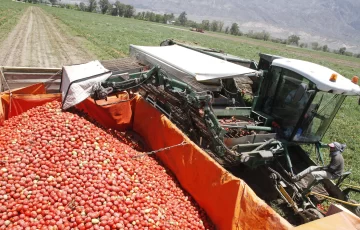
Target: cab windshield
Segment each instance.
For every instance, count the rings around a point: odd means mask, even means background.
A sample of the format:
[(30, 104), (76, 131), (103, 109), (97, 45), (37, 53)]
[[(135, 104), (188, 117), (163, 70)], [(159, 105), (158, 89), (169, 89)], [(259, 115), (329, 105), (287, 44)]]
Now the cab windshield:
[(308, 109), (304, 117), (298, 127), (296, 131), (296, 135), (294, 136), (293, 141), (298, 142), (319, 142), (327, 130), (340, 107), (346, 97), (347, 96), (318, 91), (316, 94), (314, 99)]
[(271, 116), (280, 127), (277, 131), (280, 137), (290, 141), (312, 143), (320, 141), (330, 125), (333, 119), (344, 100), (346, 96), (334, 94), (317, 90), (316, 85), (301, 75), (289, 70), (274, 66), (273, 65), (262, 87), (264, 97), (261, 108), (262, 112)]

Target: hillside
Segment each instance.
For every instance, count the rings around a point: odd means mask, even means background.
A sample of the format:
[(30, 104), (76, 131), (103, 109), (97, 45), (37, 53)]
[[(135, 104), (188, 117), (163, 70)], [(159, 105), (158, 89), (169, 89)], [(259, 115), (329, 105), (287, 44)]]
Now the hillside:
[(240, 28), (245, 31), (252, 30), (268, 30), (273, 36), (286, 37), (290, 34), (295, 33), (300, 35), (303, 42), (317, 41), (322, 44), (327, 44), (334, 48), (340, 47), (344, 45), (350, 50), (356, 51), (360, 51), (360, 1), (356, 0), (298, 0), (294, 1), (278, 0), (196, 0), (122, 0), (121, 2), (134, 5), (137, 9), (150, 10), (161, 12), (172, 12), (177, 14), (183, 11), (187, 12), (189, 18), (200, 21), (205, 18), (208, 19), (219, 19), (224, 21), (228, 24), (232, 22), (236, 22), (240, 24)]

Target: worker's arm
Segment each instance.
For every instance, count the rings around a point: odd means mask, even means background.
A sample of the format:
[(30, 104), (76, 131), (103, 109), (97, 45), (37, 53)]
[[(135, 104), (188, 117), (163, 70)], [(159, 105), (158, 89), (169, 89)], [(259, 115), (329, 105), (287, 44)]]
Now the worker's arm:
[(328, 144), (320, 142), (319, 141), (318, 146), (321, 148), (329, 148)]

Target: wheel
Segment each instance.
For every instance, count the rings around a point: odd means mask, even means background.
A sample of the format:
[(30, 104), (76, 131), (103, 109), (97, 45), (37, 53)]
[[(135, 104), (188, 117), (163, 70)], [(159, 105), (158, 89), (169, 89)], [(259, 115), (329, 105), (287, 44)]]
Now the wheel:
[(324, 216), (321, 212), (314, 208), (310, 208), (305, 210), (304, 211), (303, 213), (306, 219), (307, 219), (306, 222), (308, 222), (319, 219), (323, 218)]
[[(357, 215), (359, 218), (360, 216), (360, 206), (353, 206), (347, 205), (347, 208)], [(356, 200), (350, 199), (347, 201), (354, 204), (358, 204), (358, 202)]]

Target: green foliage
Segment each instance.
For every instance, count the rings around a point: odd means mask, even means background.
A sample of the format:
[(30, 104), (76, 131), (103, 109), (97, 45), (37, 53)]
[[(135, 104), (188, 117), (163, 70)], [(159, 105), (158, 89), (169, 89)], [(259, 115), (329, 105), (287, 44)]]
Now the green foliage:
[(260, 40), (268, 41), (270, 38), (270, 33), (264, 30), (261, 32), (253, 32), (251, 29), (246, 36), (248, 36), (248, 37)]
[(322, 51), (325, 52), (329, 52), (329, 49), (327, 45), (325, 45), (322, 47)]
[(202, 29), (207, 30), (209, 31), (210, 29), (210, 21), (208, 20), (203, 20), (201, 24)]
[(185, 11), (183, 12), (179, 15), (178, 20), (180, 24), (180, 25), (184, 26), (186, 23), (187, 19), (186, 15), (187, 15)]
[(112, 8), (112, 6), (109, 2), (108, 0), (99, 0), (99, 6), (102, 14), (103, 14), (107, 13), (108, 10)]
[(85, 6), (84, 2), (81, 2), (79, 5), (79, 10), (82, 11), (86, 11), (86, 4)]
[(5, 0), (0, 0), (0, 34), (1, 34), (0, 38), (0, 42), (4, 40), (7, 36), (7, 35), (17, 23), (24, 11), (29, 5), (30, 4), (22, 4), (18, 2), (16, 2)]
[(91, 12), (95, 12), (97, 7), (97, 3), (96, 0), (88, 0), (88, 4), (87, 11)]
[(288, 44), (293, 45), (299, 46), (297, 45), (299, 45), (300, 37), (301, 36), (295, 35), (290, 35), (287, 40)]
[(131, 5), (125, 5), (124, 10), (123, 16), (127, 18), (129, 18), (133, 17), (135, 12), (135, 8)]
[(312, 42), (311, 45), (312, 49), (315, 50), (321, 50), (321, 47), (318, 42)]
[(344, 55), (346, 51), (346, 47), (343, 47), (339, 49), (339, 54)]
[(233, 23), (231, 26), (230, 30), (230, 34), (233, 35), (238, 35), (240, 33), (239, 26), (237, 23)]
[(299, 47), (300, 46), (302, 48), (308, 48), (308, 44), (306, 43), (300, 43)]

